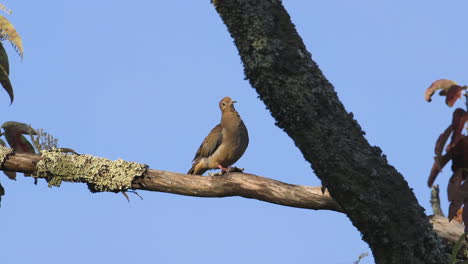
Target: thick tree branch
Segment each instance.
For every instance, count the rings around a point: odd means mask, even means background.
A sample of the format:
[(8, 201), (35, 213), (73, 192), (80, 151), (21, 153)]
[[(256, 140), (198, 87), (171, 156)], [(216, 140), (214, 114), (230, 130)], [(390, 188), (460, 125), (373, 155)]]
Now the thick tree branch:
[[(189, 175), (178, 173), (158, 170), (148, 169), (143, 175), (134, 179), (131, 186), (134, 189), (172, 193), (176, 194), (201, 197), (222, 197), (239, 196), (277, 204), (286, 206), (318, 210), (323, 209), (341, 212), (340, 206), (329, 196), (328, 192), (322, 195), (321, 187), (315, 187), (289, 184), (279, 181), (250, 174), (240, 173), (228, 173), (222, 176), (205, 176)], [(36, 172), (36, 164), (41, 160), (41, 156), (36, 154), (17, 153), (9, 156), (0, 168), (1, 170), (21, 172), (34, 175)], [(49, 175), (67, 178), (74, 175)], [(81, 177), (80, 182), (88, 183)]]
[[(162, 192), (199, 197), (226, 197), (237, 196), (259, 200), (280, 205), (301, 208), (319, 210), (330, 210), (338, 212), (342, 212), (340, 206), (332, 199), (328, 193), (322, 194), (321, 187), (306, 186), (289, 184), (279, 181), (250, 174), (242, 173), (229, 173), (222, 176), (206, 176), (190, 175), (173, 172), (149, 169), (141, 176), (135, 178), (132, 182), (132, 188), (138, 190), (142, 190)], [(40, 155), (34, 154), (19, 153), (9, 155), (0, 168), (1, 170), (21, 172), (31, 175), (36, 174), (36, 164), (42, 159)], [(448, 244), (452, 245), (463, 232), (465, 226), (455, 221), (449, 223), (447, 218), (435, 216), (430, 218), (434, 229)], [(71, 178), (72, 175), (65, 175), (65, 178)], [(83, 183), (89, 183), (85, 180), (82, 180)]]
[(433, 231), (423, 209), (417, 202), (416, 198), (401, 174), (389, 164), (379, 148), (371, 146), (367, 141), (361, 128), (340, 102), (335, 91), (311, 57), (290, 19), (280, 0), (218, 0), (212, 2), (233, 38), (243, 63), (246, 76), (272, 114), (278, 124), (294, 141), (334, 199), (338, 202), (352, 222), (360, 231), (372, 250), (377, 263), (446, 263), (445, 248)]

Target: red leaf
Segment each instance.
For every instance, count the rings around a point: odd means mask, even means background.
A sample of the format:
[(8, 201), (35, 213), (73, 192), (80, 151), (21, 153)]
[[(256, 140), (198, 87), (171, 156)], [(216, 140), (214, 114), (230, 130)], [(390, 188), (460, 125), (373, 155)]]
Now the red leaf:
[(446, 93), (446, 104), (451, 107), (453, 106), (457, 99), (461, 97), (461, 92), (467, 87), (462, 87), (458, 85), (454, 85), (450, 87)]
[[(459, 209), (456, 214), (454, 218), (454, 220), (460, 223), (463, 223), (464, 222), (463, 217), (464, 208), (463, 207)], [(464, 204), (465, 206), (466, 202), (466, 200)], [(467, 222), (468, 224), (468, 221), (466, 221)]]
[(463, 136), (458, 141), (454, 147), (450, 150), (452, 161), (452, 171), (456, 171), (460, 169), (463, 169), (468, 168), (468, 138), (467, 136)]
[(449, 88), (456, 84), (456, 82), (446, 79), (441, 79), (432, 83), (430, 87), (427, 90), (426, 88), (425, 96), (425, 100), (429, 102), (431, 102), (431, 98), (435, 91), (441, 89), (443, 89), (444, 90), (440, 93), (444, 92), (445, 95), (449, 89)]
[(456, 200), (461, 200), (459, 195), (457, 195), (460, 189), (462, 181), (462, 178), (463, 170), (457, 170), (452, 176), (449, 181), (447, 188), (448, 201), (452, 202)]
[(444, 166), (450, 161), (451, 157), (451, 153), (448, 153), (442, 156), (437, 156), (434, 158), (434, 162), (428, 179), (428, 186), (431, 188), (436, 178)]
[(458, 108), (454, 111), (452, 119), (452, 124), (453, 132), (449, 149), (456, 145), (463, 135), (462, 132), (466, 122), (468, 121), (468, 113), (464, 110), (460, 108)]
[(453, 218), (454, 218), (457, 213), (458, 209), (459, 210), (463, 203), (463, 201), (454, 201), (450, 203), (449, 208), (449, 214), (448, 218), (450, 222)]
[(435, 149), (435, 154), (438, 156), (440, 156), (449, 137), (452, 132), (452, 125), (451, 125), (446, 128), (446, 129), (439, 137), (436, 142)]
[(468, 225), (467, 226), (468, 222), (468, 210), (464, 210), (464, 207), (468, 207), (468, 201), (465, 201), (464, 206), (462, 210), (462, 217), (463, 221), (465, 224), (465, 233), (467, 233)]
[[(468, 201), (468, 182), (466, 181), (464, 181), (460, 186), (457, 191), (456, 191), (454, 196), (453, 199), (454, 200)], [(462, 180), (464, 180), (464, 177), (462, 177)]]

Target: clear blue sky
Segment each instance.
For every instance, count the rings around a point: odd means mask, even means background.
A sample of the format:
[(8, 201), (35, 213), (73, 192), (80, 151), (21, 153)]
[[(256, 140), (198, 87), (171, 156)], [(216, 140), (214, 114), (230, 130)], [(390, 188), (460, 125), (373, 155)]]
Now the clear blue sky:
[[(5, 92), (0, 91), (0, 109), (3, 121), (20, 121), (45, 129), (57, 137), (60, 145), (80, 152), (113, 159), (119, 158), (148, 164), (155, 169), (186, 172), (197, 148), (210, 129), (219, 122), (220, 115), (217, 104), (222, 97), (229, 96), (238, 101), (237, 108), (248, 127), (251, 141), (246, 153), (237, 164), (248, 172), (295, 184), (320, 185), (319, 181), (289, 137), (274, 125), (274, 121), (244, 77), (241, 61), (226, 28), (208, 0), (200, 1), (11, 1), (1, 1), (15, 12), (9, 17), (23, 38), (25, 53), (22, 63), (7, 44), (11, 63), (11, 77), (16, 97), (12, 107)], [(41, 179), (36, 187), (31, 178), (19, 177), (16, 183), (0, 176), (7, 193), (0, 209), (2, 232), (0, 244), (2, 263), (231, 263), (352, 263), (362, 253), (371, 251), (344, 214), (284, 207), (242, 198), (194, 198), (162, 193), (140, 192), (144, 201), (134, 196), (129, 204), (121, 194), (106, 193), (91, 194), (84, 184), (63, 184), (61, 188), (51, 188)], [(467, 85), (468, 37), (466, 23), (467, 2), (459, 0), (447, 2), (430, 0), (420, 1), (283, 1), (312, 56), (335, 87), (341, 100), (362, 126), (370, 143), (381, 147), (391, 163), (405, 176), (422, 206), (430, 210), (426, 179), (432, 163), (434, 141), (449, 123), (451, 111), (438, 96), (430, 105), (423, 100), (424, 91), (434, 79), (448, 78)], [(445, 188), (449, 173), (447, 168), (437, 181), (443, 188), (443, 209), (447, 208)], [(374, 263), (371, 256), (360, 263)]]

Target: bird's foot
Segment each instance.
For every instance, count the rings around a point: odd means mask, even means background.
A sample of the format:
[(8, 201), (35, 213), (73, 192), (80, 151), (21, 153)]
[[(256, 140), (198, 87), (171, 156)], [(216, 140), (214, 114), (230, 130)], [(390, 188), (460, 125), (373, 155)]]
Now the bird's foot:
[(243, 173), (244, 169), (245, 168), (233, 167), (228, 167), (227, 170), (227, 172), (239, 172)]
[(229, 167), (225, 168), (223, 166), (219, 165), (218, 164), (218, 168), (222, 171), (220, 171), (209, 175), (212, 176), (221, 176), (225, 174), (225, 173), (232, 172), (243, 172), (244, 170), (244, 168), (233, 167)]
[(229, 166), (228, 168), (224, 168), (222, 165), (218, 164), (217, 167), (222, 171), (220, 172), (222, 176), (224, 174), (227, 172), (228, 172)]
[(321, 190), (322, 194), (325, 194), (326, 188), (325, 186), (321, 186)]

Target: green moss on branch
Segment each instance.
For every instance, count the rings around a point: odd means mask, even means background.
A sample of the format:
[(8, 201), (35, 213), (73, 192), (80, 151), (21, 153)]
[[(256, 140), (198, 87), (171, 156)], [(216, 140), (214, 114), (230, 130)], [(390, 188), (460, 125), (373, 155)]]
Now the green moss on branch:
[(142, 176), (149, 166), (133, 162), (128, 162), (120, 159), (113, 161), (103, 158), (96, 157), (88, 155), (70, 155), (54, 150), (42, 152), (42, 159), (38, 162), (37, 167), (36, 177), (45, 178), (48, 180), (49, 186), (60, 186), (62, 181), (75, 182), (87, 182), (89, 189), (93, 192), (101, 192), (105, 191), (116, 192), (122, 191), (130, 188), (133, 179), (138, 176)]

